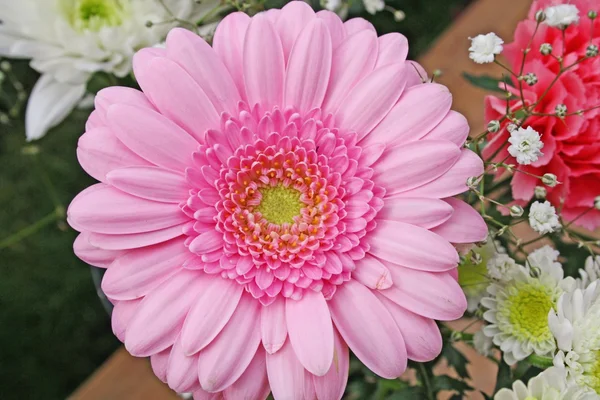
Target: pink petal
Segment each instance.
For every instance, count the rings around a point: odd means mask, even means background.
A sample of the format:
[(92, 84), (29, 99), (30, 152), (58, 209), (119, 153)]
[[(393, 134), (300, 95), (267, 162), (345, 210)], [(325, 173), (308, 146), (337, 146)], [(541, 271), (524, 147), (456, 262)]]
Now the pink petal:
[(277, 352), (273, 354), (267, 354), (267, 371), (269, 383), (272, 391), (273, 397), (278, 400), (283, 399), (305, 399), (305, 375), (308, 375), (299, 361), (295, 353), (289, 340), (287, 340), (281, 349)]
[(261, 324), (262, 342), (267, 353), (272, 354), (278, 351), (284, 345), (287, 335), (287, 330), (285, 312), (285, 300), (279, 296), (271, 305), (262, 307), (261, 316)]
[(179, 203), (186, 200), (189, 196), (189, 186), (183, 174), (158, 167), (127, 167), (113, 170), (107, 174), (107, 181), (114, 187), (132, 195), (146, 199), (160, 202), (175, 203)]
[(134, 299), (136, 300), (124, 301), (115, 301), (111, 316), (111, 320), (112, 330), (115, 336), (123, 343), (125, 339), (125, 333), (128, 325), (138, 309), (142, 299)]
[(345, 39), (346, 35), (345, 29), (343, 24), (341, 20), (337, 14), (328, 10), (322, 10), (316, 13), (317, 18), (321, 19), (326, 23), (331, 37), (332, 43), (332, 48), (335, 49)]
[(85, 126), (85, 130), (86, 132), (103, 127), (104, 127), (104, 123), (102, 118), (100, 115), (99, 111), (95, 110), (93, 111), (92, 111), (87, 120)]
[(213, 129), (219, 126), (219, 115), (209, 98), (203, 90), (185, 70), (175, 62), (165, 58), (156, 57), (136, 71), (137, 80), (146, 95), (163, 115), (183, 128), (190, 134), (199, 141), (203, 141), (205, 133), (208, 129)]
[(395, 221), (379, 220), (376, 229), (370, 233), (370, 253), (383, 260), (420, 270), (431, 271), (445, 271), (456, 267), (459, 261), (459, 257), (453, 246), (445, 239), (425, 229), (409, 224)]
[(152, 245), (164, 242), (177, 237), (183, 235), (183, 229), (187, 224), (182, 224), (160, 230), (141, 233), (127, 234), (110, 234), (89, 233), (89, 242), (94, 246), (110, 250), (120, 250), (133, 249)]
[(160, 114), (151, 110), (127, 105), (114, 105), (109, 108), (107, 115), (109, 126), (123, 143), (141, 157), (159, 166), (183, 172), (188, 167), (193, 165), (192, 154), (198, 147), (198, 143), (195, 139), (174, 123)]
[(162, 203), (146, 200), (129, 195), (109, 186), (102, 184), (97, 184), (89, 187), (77, 195), (70, 204), (67, 212), (69, 223), (77, 230), (89, 230), (95, 232), (110, 234), (123, 234), (153, 231), (174, 226), (190, 220), (176, 204)]
[(403, 222), (413, 225), (419, 226), (426, 229), (430, 229), (443, 223), (449, 219), (453, 212), (453, 208), (447, 203), (438, 199), (416, 198), (394, 197), (384, 198), (384, 205), (377, 215), (378, 219)]
[(372, 130), (361, 144), (383, 143), (390, 145), (412, 142), (422, 138), (444, 118), (450, 109), (452, 98), (451, 94), (445, 86), (433, 83), (427, 83), (406, 89), (396, 104), (376, 128)]
[[(383, 155), (373, 167), (375, 171), (374, 180), (385, 188), (388, 195), (404, 192), (432, 181), (445, 173), (454, 165), (461, 155), (460, 148), (450, 141), (426, 141), (422, 140), (386, 150)], [(394, 171), (393, 175), (389, 171)]]
[(443, 175), (433, 181), (421, 186), (403, 193), (403, 196), (410, 197), (423, 197), (444, 198), (453, 196), (469, 190), (466, 184), (468, 178), (482, 174), (484, 169), (482, 160), (473, 152), (467, 149), (462, 149), (460, 159)]
[(246, 14), (242, 12), (236, 12), (228, 15), (219, 23), (215, 32), (213, 40), (213, 48), (219, 56), (228, 70), (236, 85), (239, 92), (245, 100), (246, 95), (243, 71), (243, 56), (244, 42), (247, 29), (250, 22), (250, 17)]
[(391, 64), (403, 63), (405, 61), (408, 54), (408, 41), (405, 36), (399, 33), (394, 32), (382, 36), (378, 38), (379, 44), (379, 52), (375, 69)]
[(283, 7), (274, 25), (278, 35), (280, 37), (285, 59), (288, 60), (294, 45), (301, 31), (315, 18), (315, 14), (312, 8), (307, 4), (301, 1), (291, 1)]
[(133, 355), (139, 357), (146, 357), (164, 350), (173, 344), (178, 335), (189, 308), (199, 293), (198, 284), (202, 273), (196, 271), (182, 270), (155, 289), (143, 299), (138, 310), (128, 326), (125, 337), (125, 347)]
[(256, 353), (260, 340), (260, 303), (248, 294), (244, 294), (230, 320), (217, 337), (205, 348), (199, 354), (198, 372), (202, 389), (211, 392), (217, 392), (223, 390), (235, 382), (247, 368)]
[(331, 39), (325, 23), (319, 19), (314, 19), (302, 31), (295, 43), (290, 55), (286, 72), (284, 96), (285, 105), (296, 107), (297, 111), (304, 113), (321, 106), (327, 89), (331, 69), (332, 57), (332, 50)]
[(333, 327), (327, 303), (322, 293), (306, 290), (301, 300), (286, 299), (286, 321), (291, 344), (301, 364), (310, 372), (317, 376), (323, 376), (329, 371), (333, 358)]
[(282, 45), (273, 25), (266, 16), (259, 14), (252, 18), (246, 34), (244, 45), (244, 78), (249, 104), (252, 108), (255, 104), (261, 104), (265, 110), (269, 110), (276, 106), (281, 106), (282, 102), (285, 74), (284, 70), (285, 66), (284, 55)]
[(191, 257), (184, 244), (184, 239), (180, 238), (163, 243), (143, 248), (133, 250), (117, 258), (104, 275), (102, 282), (102, 289), (108, 297), (118, 300), (129, 300), (145, 296), (181, 269), (184, 262)]
[(436, 273), (411, 269), (384, 262), (392, 274), (394, 284), (391, 288), (380, 291), (381, 294), (409, 311), (428, 318), (445, 321), (458, 319), (463, 315), (467, 305), (465, 294), (449, 272)]
[(353, 88), (343, 101), (342, 104), (336, 113), (336, 119), (338, 127), (343, 130), (357, 132), (359, 139), (365, 136), (385, 117), (396, 102), (402, 93), (406, 82), (405, 78), (406, 76), (398, 65), (389, 65), (373, 72), (366, 77)]
[(155, 110), (154, 106), (149, 101), (142, 91), (126, 87), (114, 86), (101, 89), (96, 95), (94, 100), (95, 104), (95, 109), (104, 125), (108, 124), (106, 116), (109, 107), (116, 104), (124, 104)]
[(227, 388), (224, 392), (225, 398), (229, 399), (252, 400), (262, 400), (266, 399), (270, 391), (266, 368), (266, 355), (264, 349), (259, 347), (254, 357), (244, 373), (240, 377), (237, 381)]
[(175, 61), (189, 74), (208, 97), (218, 113), (226, 112), (233, 113), (237, 111), (237, 102), (241, 97), (232, 76), (227, 71), (225, 65), (214, 49), (199, 36), (186, 29), (176, 28), (170, 31), (166, 39), (167, 51), (167, 57)]
[(453, 243), (473, 243), (482, 241), (486, 239), (488, 235), (487, 225), (480, 214), (468, 204), (461, 200), (453, 198), (449, 198), (444, 201), (453, 207), (454, 211), (451, 217), (444, 223), (432, 229), (433, 232)]
[(469, 133), (469, 124), (465, 117), (461, 114), (455, 111), (451, 110), (446, 115), (439, 124), (422, 138), (426, 140), (447, 140), (451, 141), (459, 146), (463, 145)]
[(167, 366), (171, 348), (167, 349), (163, 351), (153, 355), (150, 358), (152, 370), (159, 380), (160, 379), (162, 382), (166, 383)]
[(189, 245), (189, 250), (194, 253), (199, 254), (206, 254), (217, 250), (223, 247), (223, 234), (215, 230), (211, 230), (197, 236)]
[(351, 280), (337, 287), (337, 291), (329, 303), (334, 323), (341, 335), (357, 357), (371, 370), (379, 376), (390, 379), (398, 377), (406, 370), (407, 360), (405, 345), (400, 331), (389, 313), (382, 304), (369, 289), (357, 282)]
[(392, 286), (393, 283), (389, 272), (385, 266), (376, 258), (369, 254), (366, 254), (364, 258), (356, 262), (356, 268), (352, 273), (352, 277), (370, 289), (386, 289)]
[(170, 353), (167, 369), (167, 382), (170, 388), (179, 393), (190, 392), (194, 391), (200, 388), (197, 371), (198, 356), (189, 356), (184, 353), (181, 343), (181, 338), (178, 338), (174, 343)]
[(439, 329), (434, 320), (420, 316), (405, 309), (381, 295), (378, 295), (378, 297), (393, 317), (404, 338), (409, 359), (420, 362), (426, 362), (431, 361), (439, 355), (442, 349), (442, 337)]
[(313, 376), (313, 380), (316, 394), (318, 399), (341, 399), (344, 393), (348, 379), (349, 365), (349, 354), (348, 347), (335, 329), (334, 331), (334, 361), (326, 375), (321, 377), (317, 376)]
[(108, 250), (99, 248), (89, 243), (90, 232), (83, 232), (78, 235), (74, 242), (73, 247), (74, 252), (78, 258), (87, 263), (96, 267), (102, 268), (106, 268), (119, 256), (124, 253), (122, 251)]
[(223, 394), (222, 392), (212, 393), (207, 392), (201, 389), (199, 389), (193, 392), (193, 399), (196, 400), (222, 400), (224, 399)]
[(363, 30), (369, 30), (376, 33), (374, 26), (369, 22), (363, 18), (354, 18), (347, 20), (344, 24), (346, 31), (348, 37), (354, 34)]
[(107, 173), (114, 169), (132, 166), (150, 166), (151, 164), (134, 153), (121, 142), (112, 131), (105, 127), (101, 127), (88, 131), (79, 138), (77, 149), (77, 157), (80, 164), (87, 173), (94, 178), (105, 183)]
[(186, 354), (191, 355), (196, 353), (207, 346), (216, 337), (230, 319), (239, 303), (243, 290), (243, 286), (233, 280), (225, 279), (218, 277), (214, 277), (202, 283), (201, 293), (190, 310), (183, 326), (181, 337), (182, 346)]
[(327, 89), (327, 93), (322, 107), (325, 112), (335, 112), (339, 107), (342, 101), (354, 86), (363, 78), (373, 70), (377, 57), (377, 51), (378, 47), (377, 36), (373, 31), (365, 30), (353, 35), (341, 43), (339, 47), (335, 48), (332, 57), (332, 67), (329, 85)]

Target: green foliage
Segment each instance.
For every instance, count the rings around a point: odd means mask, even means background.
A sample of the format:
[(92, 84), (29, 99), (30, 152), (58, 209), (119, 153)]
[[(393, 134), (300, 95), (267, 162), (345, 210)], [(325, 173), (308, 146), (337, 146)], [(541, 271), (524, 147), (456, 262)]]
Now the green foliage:
[(495, 78), (488, 75), (473, 75), (463, 71), (463, 77), (470, 83), (474, 86), (489, 91), (504, 93), (506, 91), (501, 88), (500, 83), (504, 82), (510, 86), (512, 86), (511, 80), (504, 80)]
[(499, 390), (503, 388), (509, 388), (514, 380), (510, 366), (502, 360), (500, 360), (498, 364), (498, 370), (494, 392), (495, 394)]
[(454, 347), (451, 343), (446, 342), (442, 351), (442, 355), (448, 362), (449, 366), (454, 368), (461, 378), (466, 379), (470, 377), (468, 372), (466, 368), (468, 361), (465, 356)]

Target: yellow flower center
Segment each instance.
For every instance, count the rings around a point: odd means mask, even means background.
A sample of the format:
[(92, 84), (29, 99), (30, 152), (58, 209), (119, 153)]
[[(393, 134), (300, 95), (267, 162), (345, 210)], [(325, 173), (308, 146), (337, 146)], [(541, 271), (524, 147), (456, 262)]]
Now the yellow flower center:
[(600, 350), (596, 350), (590, 360), (584, 363), (584, 381), (586, 385), (593, 389), (596, 393), (600, 394)]
[(73, 28), (79, 31), (89, 30), (90, 31), (97, 31), (106, 26), (117, 26), (121, 24), (125, 13), (126, 4), (124, 4), (126, 0), (60, 0), (62, 8), (69, 22)]
[(301, 209), (306, 206), (300, 200), (300, 192), (292, 188), (287, 187), (280, 185), (262, 188), (260, 190), (262, 197), (260, 204), (256, 207), (256, 211), (260, 212), (265, 219), (273, 224), (280, 225), (284, 223), (294, 224), (294, 217), (300, 215)]
[(509, 295), (505, 301), (505, 305), (500, 312), (505, 314), (509, 322), (512, 329), (512, 334), (521, 341), (529, 340), (537, 343), (545, 341), (551, 338), (552, 334), (548, 326), (548, 314), (555, 302), (552, 290), (537, 282), (520, 284), (511, 290)]

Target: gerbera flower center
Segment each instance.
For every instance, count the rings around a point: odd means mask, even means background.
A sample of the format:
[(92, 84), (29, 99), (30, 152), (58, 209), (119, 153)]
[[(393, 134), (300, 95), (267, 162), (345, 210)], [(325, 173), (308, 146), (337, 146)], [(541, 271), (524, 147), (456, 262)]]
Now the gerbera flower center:
[(552, 336), (551, 332), (548, 326), (548, 314), (550, 309), (554, 307), (554, 302), (552, 294), (548, 289), (541, 285), (534, 283), (526, 283), (515, 289), (506, 300), (505, 307), (501, 312), (506, 313), (513, 330), (512, 334), (520, 340), (528, 340), (536, 342), (541, 342), (546, 340)]
[(294, 189), (279, 184), (271, 187), (265, 187), (259, 190), (262, 197), (260, 204), (254, 210), (260, 213), (267, 221), (277, 225), (281, 225), (285, 223), (291, 224), (294, 223), (294, 218), (299, 216), (304, 205), (300, 200), (301, 193)]

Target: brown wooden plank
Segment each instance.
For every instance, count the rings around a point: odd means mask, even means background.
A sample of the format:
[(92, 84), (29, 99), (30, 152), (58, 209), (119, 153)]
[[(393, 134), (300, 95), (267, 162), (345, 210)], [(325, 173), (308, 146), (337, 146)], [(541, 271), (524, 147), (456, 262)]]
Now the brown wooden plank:
[[(493, 65), (480, 66), (475, 64), (468, 58), (469, 36), (494, 31), (508, 43), (512, 38), (512, 34), (518, 21), (524, 18), (531, 3), (531, 0), (478, 0), (467, 9), (419, 61), (429, 72), (440, 68), (444, 74), (437, 80), (448, 86), (454, 97), (454, 109), (464, 114), (470, 122), (473, 131), (481, 131), (483, 124), (483, 100), (485, 92), (469, 85), (460, 75), (464, 71), (479, 74), (487, 73), (499, 75), (500, 69)], [(122, 347), (116, 352), (71, 396), (71, 400), (135, 400), (139, 399), (174, 400), (179, 398), (153, 375), (148, 360), (131, 357)], [(461, 347), (472, 362), (469, 370), (474, 379), (473, 384), (489, 394), (493, 389), (496, 367), (492, 362), (480, 356), (466, 345)], [(474, 395), (473, 399), (482, 398)]]

